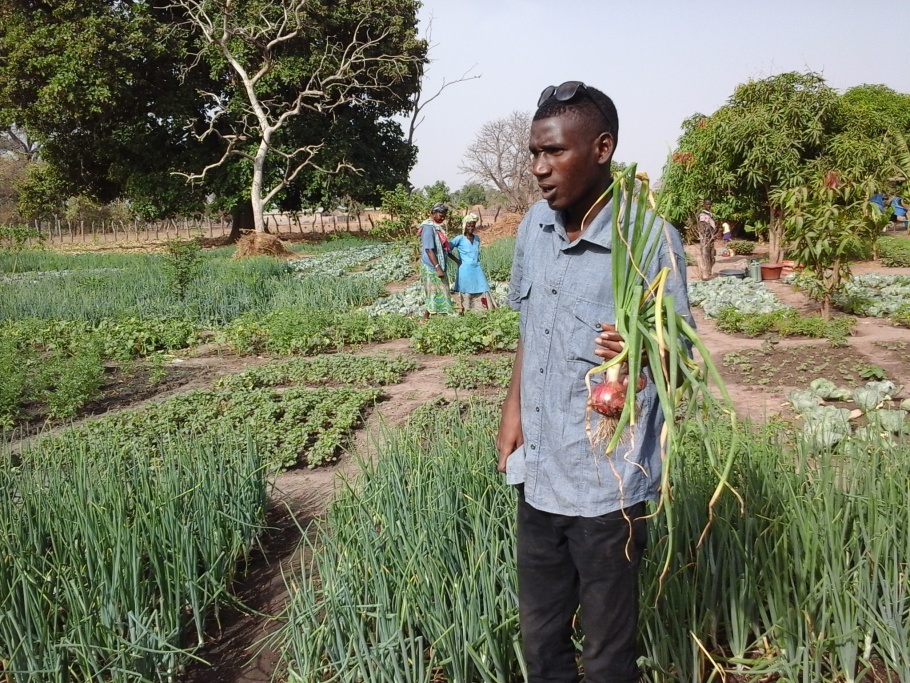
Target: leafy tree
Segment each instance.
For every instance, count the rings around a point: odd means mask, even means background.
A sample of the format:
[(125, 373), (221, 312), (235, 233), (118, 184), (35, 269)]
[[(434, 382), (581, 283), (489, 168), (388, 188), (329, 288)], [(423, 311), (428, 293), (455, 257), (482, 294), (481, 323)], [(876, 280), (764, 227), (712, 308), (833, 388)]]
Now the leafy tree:
[(450, 189), (445, 181), (440, 180), (431, 185), (424, 187), (421, 191), (430, 206), (438, 202), (447, 203), (451, 203), (452, 193)]
[(786, 216), (779, 201), (784, 191), (817, 184), (829, 170), (853, 181), (881, 186), (899, 168), (899, 137), (889, 132), (894, 130), (896, 118), (882, 112), (893, 110), (880, 104), (891, 96), (877, 86), (868, 86), (840, 97), (818, 74), (789, 72), (738, 86), (727, 103), (710, 116), (698, 114), (684, 121), (682, 136), (663, 173), (664, 206), (671, 221), (691, 225), (702, 199), (713, 199), (716, 214), (747, 224), (767, 226), (771, 261), (782, 259)]
[[(315, 109), (305, 107), (269, 139), (271, 159), (264, 162), (260, 181), (272, 203), (293, 205), (363, 192), (378, 199), (377, 185), (389, 187), (405, 179), (414, 159), (414, 149), (402, 141), (401, 127), (388, 118), (406, 107), (427, 46), (415, 36), (416, 0), (357, 0), (341, 4), (324, 0), (268, 3), (258, 0), (188, 2), (96, 0), (50, 0), (37, 4), (29, 0), (8, 0), (0, 5), (0, 125), (18, 124), (42, 145), (41, 156), (51, 170), (38, 175), (45, 180), (52, 175), (65, 194), (85, 194), (102, 203), (122, 196), (147, 218), (200, 211), (214, 194), (217, 208), (231, 211), (235, 227), (253, 227), (252, 192), (254, 162), (262, 141), (256, 134), (257, 116), (240, 75), (227, 56), (201, 29), (205, 22), (193, 22), (193, 11), (230, 12), (250, 34), (233, 33), (226, 49), (250, 74), (269, 64), (253, 91), (271, 115), (302, 93), (339, 93), (352, 83), (323, 78), (326, 64), (340, 74), (337, 48), (349, 45), (351, 61), (366, 54), (363, 31), (371, 31), (367, 42), (380, 51), (369, 58), (391, 56), (353, 96), (322, 100)], [(276, 29), (275, 16), (301, 22), (294, 38), (268, 47), (266, 36)], [(178, 174), (207, 169), (203, 181), (189, 185)], [(294, 175), (287, 161), (303, 157), (315, 162)], [(408, 55), (405, 67), (392, 55)], [(286, 187), (269, 197), (270, 191), (283, 182)]]
[(830, 320), (832, 297), (841, 291), (851, 276), (850, 259), (861, 253), (871, 251), (887, 219), (868, 199), (874, 188), (872, 183), (863, 184), (844, 182), (836, 172), (828, 172), (824, 178), (810, 186), (774, 191), (774, 201), (784, 209), (785, 235), (793, 258), (805, 267), (802, 278), (811, 297), (821, 302), (822, 318)]
[(414, 236), (416, 226), (427, 216), (431, 204), (422, 192), (413, 192), (400, 183), (392, 190), (387, 191), (382, 194), (381, 209), (388, 214), (388, 218), (381, 220), (375, 230), (380, 236), (388, 238), (409, 238)]
[(174, 29), (172, 12), (161, 3), (102, 0), (32, 2), (28, 0), (7, 0), (0, 5), (0, 121), (5, 127), (15, 123), (41, 145), (40, 156), (48, 168), (28, 178), (22, 190), (29, 198), (29, 213), (43, 212), (33, 199), (41, 196), (41, 188), (32, 188), (31, 181), (42, 183), (52, 176), (65, 195), (84, 193), (103, 203), (120, 196), (130, 196), (149, 214), (163, 215), (196, 209), (206, 196), (202, 188), (192, 193), (173, 172), (213, 153), (187, 139), (185, 124), (206, 115), (196, 92), (214, 88), (214, 80), (202, 71), (181, 79), (188, 57), (189, 35)]
[(405, 111), (418, 83), (427, 46), (416, 37), (416, 5), (413, 0), (360, 0), (337, 6), (332, 2), (311, 0), (172, 0), (186, 13), (189, 30), (199, 37), (200, 57), (231, 75), (230, 97), (226, 99), (224, 90), (209, 94), (207, 126), (198, 133), (201, 140), (216, 136), (225, 144), (222, 156), (188, 178), (200, 180), (235, 156), (247, 160), (252, 168), (250, 196), (256, 230), (264, 231), (264, 210), (307, 168), (331, 174), (345, 167), (357, 171), (346, 158), (322, 154), (326, 139), (310, 135), (305, 113), (332, 120), (351, 107), (365, 106), (386, 117)]
[(463, 207), (470, 207), (478, 205), (485, 205), (487, 196), (487, 190), (482, 184), (476, 183), (466, 183), (453, 197), (453, 202), (457, 205)]

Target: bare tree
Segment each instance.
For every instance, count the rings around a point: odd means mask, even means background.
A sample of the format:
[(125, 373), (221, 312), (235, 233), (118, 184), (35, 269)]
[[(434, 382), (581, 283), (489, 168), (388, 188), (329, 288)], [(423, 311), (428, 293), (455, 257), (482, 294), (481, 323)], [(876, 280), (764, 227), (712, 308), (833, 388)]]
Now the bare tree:
[[(240, 96), (228, 102), (224, 93), (204, 93), (210, 100), (209, 126), (198, 137), (219, 136), (227, 143), (222, 157), (195, 174), (182, 174), (191, 180), (199, 180), (234, 156), (245, 158), (252, 164), (251, 201), (256, 232), (265, 232), (264, 211), (272, 199), (307, 167), (330, 173), (346, 168), (358, 170), (343, 160), (330, 169), (320, 166), (318, 154), (324, 142), (286, 146), (276, 145), (278, 132), (287, 128), (291, 120), (308, 111), (331, 117), (341, 106), (366, 104), (381, 91), (390, 92), (411, 74), (423, 57), (418, 50), (408, 54), (387, 48), (397, 42), (389, 39), (397, 29), (390, 22), (377, 29), (377, 18), (367, 13), (357, 19), (351, 35), (342, 41), (321, 29), (319, 16), (309, 16), (311, 0), (277, 0), (259, 10), (245, 14), (234, 0), (175, 0), (171, 6), (185, 12), (191, 25), (200, 32), (206, 48), (215, 48), (235, 73), (244, 102)], [(294, 93), (274, 85), (285, 77), (287, 68), (300, 73)], [(292, 44), (304, 46), (288, 60), (282, 60)], [(279, 172), (266, 174), (267, 157)], [(300, 69), (301, 61), (307, 62), (306, 69)], [(201, 52), (196, 63), (203, 61)]]
[(515, 111), (507, 117), (485, 123), (464, 155), (460, 170), (483, 182), (491, 182), (508, 199), (510, 210), (523, 211), (533, 202), (536, 195), (536, 184), (530, 171), (528, 145), (530, 137), (531, 113)]

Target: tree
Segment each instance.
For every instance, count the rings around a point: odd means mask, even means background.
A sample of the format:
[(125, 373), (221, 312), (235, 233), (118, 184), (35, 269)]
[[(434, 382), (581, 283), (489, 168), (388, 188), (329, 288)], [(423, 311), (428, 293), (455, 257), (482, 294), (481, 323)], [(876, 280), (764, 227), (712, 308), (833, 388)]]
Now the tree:
[(476, 183), (466, 183), (460, 190), (456, 192), (453, 201), (456, 205), (463, 207), (471, 207), (486, 204), (487, 190), (482, 184)]
[(483, 182), (490, 182), (506, 197), (511, 210), (524, 211), (533, 201), (536, 194), (536, 183), (529, 167), (528, 143), (530, 138), (531, 114), (516, 111), (506, 117), (485, 123), (464, 155), (460, 170)]
[(874, 132), (893, 128), (875, 107), (859, 106), (865, 98), (862, 91), (849, 97), (838, 95), (818, 74), (789, 72), (738, 86), (727, 103), (710, 116), (697, 114), (683, 122), (683, 134), (663, 173), (662, 193), (669, 220), (690, 225), (702, 199), (713, 199), (717, 214), (743, 223), (767, 225), (771, 261), (780, 260), (784, 254), (785, 208), (778, 202), (782, 191), (811, 185), (832, 170), (854, 182), (882, 183), (895, 172), (898, 142), (896, 137)]
[(347, 159), (336, 160), (334, 168), (326, 166), (320, 154), (325, 146), (324, 139), (281, 138), (293, 121), (307, 112), (333, 119), (347, 106), (381, 106), (387, 116), (407, 110), (409, 94), (415, 89), (426, 48), (416, 37), (416, 4), (411, 0), (364, 0), (347, 4), (333, 15), (330, 4), (308, 0), (248, 0), (174, 0), (174, 6), (186, 12), (191, 29), (199, 33), (201, 46), (198, 56), (232, 71), (236, 90), (229, 99), (224, 92), (209, 93), (209, 125), (198, 135), (202, 140), (215, 135), (225, 143), (222, 156), (188, 178), (201, 179), (234, 156), (247, 160), (252, 168), (250, 196), (256, 231), (264, 232), (264, 210), (307, 167), (329, 174), (352, 166)]
[(784, 208), (786, 236), (790, 250), (795, 260), (805, 267), (803, 279), (807, 285), (810, 297), (821, 302), (822, 317), (826, 320), (830, 319), (832, 298), (841, 291), (851, 276), (850, 259), (861, 253), (871, 250), (888, 218), (867, 200), (876, 188), (870, 183), (860, 184), (845, 182), (833, 171), (810, 186), (775, 191), (774, 201)]
[(27, 131), (31, 140), (41, 144), (40, 155), (47, 168), (26, 180), (20, 194), (29, 197), (30, 211), (41, 210), (32, 200), (43, 193), (30, 184), (37, 177), (43, 184), (53, 175), (54, 185), (66, 194), (86, 194), (103, 203), (124, 195), (134, 200), (135, 206), (149, 216), (198, 210), (210, 188), (192, 192), (171, 172), (195, 164), (213, 152), (187, 138), (185, 124), (206, 114), (196, 90), (211, 90), (216, 82), (203, 71), (180, 78), (185, 70), (189, 35), (174, 28), (173, 14), (154, 1), (123, 3), (113, 0), (35, 3), (30, 0), (7, 0), (0, 5), (0, 123)]
[[(219, 208), (232, 212), (235, 227), (253, 227), (251, 157), (255, 156), (258, 140), (243, 130), (251, 111), (238, 74), (190, 20), (187, 8), (166, 0), (92, 0), (35, 4), (32, 0), (6, 0), (0, 7), (0, 124), (17, 123), (42, 145), (41, 156), (48, 168), (41, 176), (45, 187), (51, 175), (64, 194), (85, 194), (102, 203), (125, 197), (147, 218), (201, 211), (213, 195)], [(400, 126), (388, 118), (405, 107), (419, 72), (416, 66), (334, 108), (334, 115), (306, 108), (271, 140), (281, 154), (318, 147), (317, 164), (301, 171), (283, 191), (273, 196), (274, 204), (294, 206), (328, 197), (364, 193), (378, 199), (383, 188), (405, 180), (414, 160), (414, 149), (404, 141)], [(386, 33), (387, 44), (403, 46), (418, 62), (426, 46), (415, 38), (415, 0), (358, 0), (342, 3), (312, 0), (305, 7), (309, 21), (301, 34), (272, 50), (273, 63), (279, 65), (260, 81), (262, 98), (288, 103), (322, 65), (322, 57), (359, 31), (383, 27), (369, 38), (373, 40)], [(234, 145), (248, 157), (230, 155), (219, 167), (210, 169), (203, 180), (189, 185), (176, 173), (198, 172), (222, 158), (230, 135), (248, 136)], [(235, 11), (253, 17), (261, 8), (264, 28), (284, 4), (239, 0), (231, 4)], [(262, 43), (234, 44), (230, 47), (254, 62)], [(262, 181), (267, 190), (285, 175), (267, 162)], [(319, 169), (334, 170), (347, 164), (347, 172), (329, 175)], [(215, 7), (225, 3), (204, 2), (193, 6)]]

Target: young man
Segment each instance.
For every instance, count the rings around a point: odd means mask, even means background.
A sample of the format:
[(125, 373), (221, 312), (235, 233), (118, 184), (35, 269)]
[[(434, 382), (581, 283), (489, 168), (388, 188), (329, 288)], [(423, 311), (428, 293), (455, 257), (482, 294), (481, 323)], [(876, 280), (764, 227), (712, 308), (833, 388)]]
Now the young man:
[[(661, 416), (653, 385), (643, 391), (635, 435), (608, 457), (589, 443), (585, 426), (587, 393), (584, 379), (586, 371), (622, 350), (622, 338), (615, 331), (610, 250), (613, 206), (600, 196), (612, 182), (610, 167), (618, 136), (618, 119), (614, 103), (600, 91), (573, 80), (542, 92), (530, 131), (531, 168), (544, 197), (531, 208), (518, 230), (508, 304), (520, 312), (520, 340), (498, 434), (499, 468), (518, 489), (517, 544), (520, 625), (529, 683), (575, 683), (580, 679), (572, 640), (574, 616), (579, 607), (584, 639), (582, 665), (587, 683), (631, 683), (639, 680), (636, 647), (640, 560), (645, 544), (645, 501), (656, 499), (661, 473), (659, 439)], [(675, 229), (669, 226), (648, 276), (669, 264), (674, 275), (667, 289), (690, 321), (682, 247)]]

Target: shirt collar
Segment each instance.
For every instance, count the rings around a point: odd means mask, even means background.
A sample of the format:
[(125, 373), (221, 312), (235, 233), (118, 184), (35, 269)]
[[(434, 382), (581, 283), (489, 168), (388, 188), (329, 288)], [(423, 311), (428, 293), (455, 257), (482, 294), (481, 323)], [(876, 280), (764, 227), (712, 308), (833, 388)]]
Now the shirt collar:
[[(583, 241), (600, 246), (606, 249), (610, 249), (612, 245), (612, 200), (604, 207), (600, 211), (585, 229), (577, 240), (579, 242)], [(565, 243), (561, 248), (566, 250), (570, 245), (564, 226), (564, 214), (560, 212), (551, 212), (549, 222), (543, 221), (540, 227), (552, 229)]]

